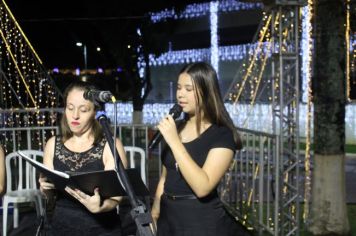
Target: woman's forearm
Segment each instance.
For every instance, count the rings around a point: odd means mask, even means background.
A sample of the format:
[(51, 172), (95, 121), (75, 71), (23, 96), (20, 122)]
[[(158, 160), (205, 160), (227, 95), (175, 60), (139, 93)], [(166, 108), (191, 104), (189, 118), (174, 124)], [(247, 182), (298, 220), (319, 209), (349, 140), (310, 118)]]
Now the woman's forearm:
[(162, 174), (159, 181), (155, 195), (155, 196), (151, 211), (151, 214), (155, 221), (156, 220), (157, 220), (160, 214), (160, 207), (161, 197), (163, 193), (164, 189), (164, 185), (166, 176), (166, 171), (165, 167), (163, 167), (162, 172)]
[(0, 184), (0, 197), (5, 193), (5, 189), (3, 184)]

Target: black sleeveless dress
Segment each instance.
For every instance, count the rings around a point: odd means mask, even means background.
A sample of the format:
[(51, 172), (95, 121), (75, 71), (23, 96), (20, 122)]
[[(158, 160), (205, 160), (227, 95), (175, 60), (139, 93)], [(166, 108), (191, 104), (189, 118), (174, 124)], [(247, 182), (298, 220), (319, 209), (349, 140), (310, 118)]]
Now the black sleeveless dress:
[[(51, 218), (50, 235), (82, 236), (93, 235), (122, 235), (120, 218), (115, 209), (109, 212), (94, 214), (90, 212), (77, 200), (68, 194), (58, 191), (56, 204), (53, 214)], [(84, 152), (79, 153), (73, 152), (66, 148), (62, 142), (60, 137), (56, 137), (54, 160), (53, 161), (54, 169), (64, 172), (68, 171), (73, 172), (81, 172), (102, 170), (105, 168), (102, 160), (104, 147), (106, 142), (105, 138), (99, 143), (95, 145), (90, 149)]]

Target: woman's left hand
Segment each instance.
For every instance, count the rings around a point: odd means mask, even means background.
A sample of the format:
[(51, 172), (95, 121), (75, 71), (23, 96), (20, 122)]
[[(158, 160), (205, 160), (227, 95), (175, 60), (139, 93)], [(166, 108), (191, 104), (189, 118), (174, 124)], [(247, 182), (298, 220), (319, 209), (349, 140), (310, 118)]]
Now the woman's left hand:
[(99, 189), (97, 187), (94, 191), (94, 195), (90, 196), (91, 195), (86, 194), (78, 189), (73, 189), (69, 187), (67, 187), (66, 186), (65, 191), (75, 198), (81, 203), (92, 213), (96, 213), (100, 212), (101, 206), (101, 198), (99, 193)]

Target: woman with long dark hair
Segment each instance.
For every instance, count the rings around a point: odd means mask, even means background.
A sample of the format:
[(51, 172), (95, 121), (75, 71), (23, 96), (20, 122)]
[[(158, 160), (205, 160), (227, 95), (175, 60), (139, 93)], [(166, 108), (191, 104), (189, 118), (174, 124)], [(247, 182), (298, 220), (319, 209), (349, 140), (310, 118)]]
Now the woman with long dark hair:
[(178, 104), (182, 107), (186, 122), (178, 128), (175, 121), (170, 114), (163, 118), (157, 126), (163, 137), (165, 142), (162, 153), (163, 170), (158, 185), (152, 209), (152, 216), (157, 223), (158, 235), (171, 236), (182, 235), (186, 236), (231, 235), (240, 235), (234, 221), (225, 210), (217, 194), (217, 185), (229, 167), (236, 151), (241, 149), (241, 140), (225, 107), (221, 96), (216, 72), (209, 64), (201, 62), (187, 65), (181, 71), (178, 78), (176, 96)]

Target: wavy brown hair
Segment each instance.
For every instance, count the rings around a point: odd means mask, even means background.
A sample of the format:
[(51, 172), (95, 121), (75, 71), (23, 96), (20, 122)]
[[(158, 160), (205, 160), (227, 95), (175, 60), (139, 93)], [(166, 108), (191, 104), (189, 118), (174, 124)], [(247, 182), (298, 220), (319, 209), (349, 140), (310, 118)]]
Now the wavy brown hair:
[(217, 74), (213, 67), (209, 64), (204, 62), (197, 62), (199, 63), (194, 63), (184, 66), (180, 72), (180, 74), (187, 73), (191, 78), (193, 82), (193, 86), (195, 87), (195, 96), (197, 103), (195, 114), (197, 118), (196, 125), (198, 133), (200, 133), (201, 119), (201, 113), (204, 113), (204, 118), (213, 124), (220, 126), (224, 126), (228, 128), (233, 132), (234, 140), (236, 144), (237, 149), (242, 149), (242, 144), (241, 139), (233, 123), (233, 122), (226, 109), (220, 92), (220, 87), (218, 81)]
[[(86, 91), (93, 90), (97, 90), (97, 88), (93, 85), (89, 83), (81, 81), (77, 81), (68, 85), (65, 90), (63, 95), (64, 97), (64, 110), (66, 109), (67, 105), (67, 98), (69, 93), (75, 89), (86, 92)], [(60, 124), (61, 129), (62, 141), (63, 143), (73, 136), (73, 134), (68, 124), (66, 116), (64, 111), (64, 113), (61, 119), (61, 126)], [(95, 119), (93, 119), (92, 126), (92, 133), (94, 137), (94, 142), (95, 144), (100, 142), (101, 141), (103, 137), (103, 133), (102, 128), (98, 121)], [(95, 112), (100, 110), (101, 108), (100, 104), (99, 104), (95, 102), (91, 101), (94, 105), (94, 110)]]

